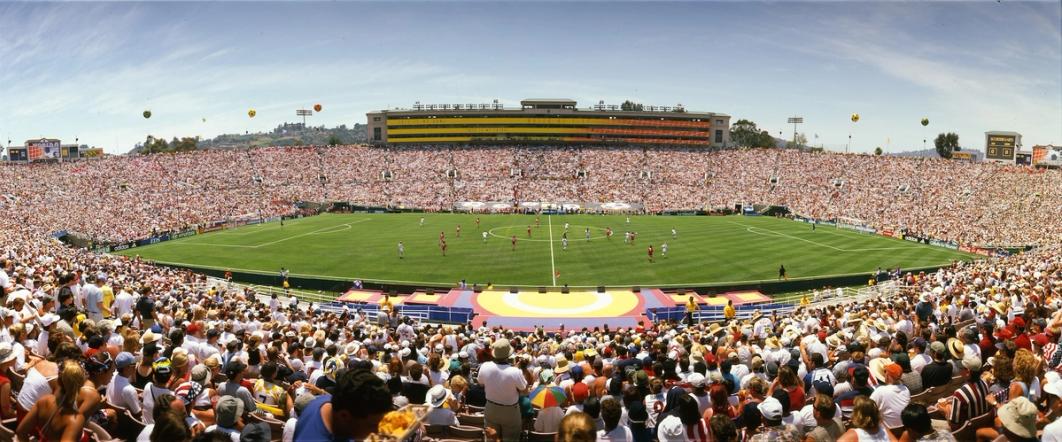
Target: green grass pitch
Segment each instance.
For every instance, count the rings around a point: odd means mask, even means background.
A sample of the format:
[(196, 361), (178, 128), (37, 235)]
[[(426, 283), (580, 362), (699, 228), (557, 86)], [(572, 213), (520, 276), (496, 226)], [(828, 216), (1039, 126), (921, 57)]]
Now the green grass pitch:
[[(285, 266), (294, 275), (369, 280), (395, 283), (452, 284), (464, 279), (470, 284), (573, 286), (621, 285), (681, 286), (777, 279), (778, 266), (784, 264), (790, 278), (873, 272), (878, 267), (905, 269), (971, 259), (971, 254), (824, 226), (812, 231), (810, 225), (789, 220), (766, 217), (720, 216), (632, 216), (628, 225), (626, 216), (576, 215), (541, 215), (537, 228), (535, 215), (418, 214), (354, 214), (332, 214), (250, 226), (200, 235), (120, 252), (160, 262), (229, 269), (275, 273)], [(624, 231), (638, 232), (634, 245), (624, 243)], [(439, 246), (439, 234), (444, 231), (448, 248), (444, 257)], [(570, 224), (567, 249), (562, 244), (565, 223)], [(647, 245), (655, 246), (655, 262), (648, 261)], [(404, 258), (397, 256), (399, 240), (405, 244)], [(606, 227), (615, 231), (611, 240), (605, 237)], [(510, 244), (513, 234), (518, 238), (515, 251)], [(666, 257), (661, 251), (664, 242), (669, 246)], [(585, 237), (585, 228), (591, 229), (589, 242)]]

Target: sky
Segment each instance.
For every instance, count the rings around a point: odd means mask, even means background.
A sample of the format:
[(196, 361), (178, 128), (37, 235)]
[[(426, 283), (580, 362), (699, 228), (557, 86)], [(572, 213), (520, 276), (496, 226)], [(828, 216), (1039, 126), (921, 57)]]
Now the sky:
[[(983, 149), (985, 130), (1020, 131), (1026, 149), (1036, 144), (1062, 144), (1062, 2), (986, 1), (928, 2), (481, 2), (273, 2), (185, 3), (153, 2), (0, 3), (0, 140), (18, 145), (31, 138), (52, 137), (124, 153), (151, 134), (156, 137), (201, 136), (268, 130), (285, 121), (296, 122), (295, 109), (321, 104), (324, 110), (308, 120), (313, 126), (365, 123), (367, 111), (433, 103), (517, 103), (524, 98), (572, 98), (582, 106), (631, 100), (652, 105), (684, 105), (691, 111), (716, 112), (751, 120), (776, 135), (793, 136), (786, 117), (803, 116), (805, 123), (799, 127), (812, 144), (843, 151), (851, 138), (851, 150), (867, 152), (879, 146), (889, 152), (920, 149), (940, 132), (958, 132), (962, 146)], [(850, 123), (851, 113), (860, 113), (859, 123)]]

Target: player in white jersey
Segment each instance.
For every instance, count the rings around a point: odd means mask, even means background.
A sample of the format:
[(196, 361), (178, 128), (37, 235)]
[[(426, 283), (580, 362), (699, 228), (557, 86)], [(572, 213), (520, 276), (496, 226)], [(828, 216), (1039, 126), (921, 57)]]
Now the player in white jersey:
[(677, 238), (677, 230), (674, 228), (671, 229), (672, 238), (675, 239)]
[(590, 230), (589, 228), (585, 228), (584, 231), (585, 240), (588, 241), (590, 240)]
[(562, 248), (563, 250), (567, 250), (568, 244), (568, 239), (566, 238), (562, 238)]
[(488, 237), (488, 232), (484, 231), (483, 230), (482, 235), (483, 242), (486, 242)]
[(399, 241), (397, 246), (398, 256), (401, 259), (405, 258), (404, 257), (404, 253), (405, 249), (403, 242)]
[(661, 256), (665, 258), (667, 257), (668, 247), (668, 245), (665, 241), (661, 246)]
[(425, 220), (425, 218), (423, 217), (421, 217), (419, 223), (420, 226), (423, 227)]

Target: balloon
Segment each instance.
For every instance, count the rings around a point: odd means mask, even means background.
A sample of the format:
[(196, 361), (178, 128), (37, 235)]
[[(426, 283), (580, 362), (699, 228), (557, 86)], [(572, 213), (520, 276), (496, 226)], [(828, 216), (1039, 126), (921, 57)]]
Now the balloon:
[(149, 110), (145, 110), (143, 113), (143, 117), (146, 119), (150, 118), (152, 114), (153, 113)]
[(851, 121), (854, 123), (859, 121), (860, 117), (861, 116), (857, 113), (853, 113), (851, 116)]
[(202, 122), (206, 123), (204, 122), (206, 122), (206, 118), (202, 118)]
[(256, 112), (254, 109), (250, 109), (248, 112), (248, 116), (251, 118), (253, 118), (256, 116)]
[(921, 125), (924, 126), (928, 126), (929, 122), (929, 119), (927, 118), (923, 118), (921, 121)]
[(320, 112), (322, 109), (322, 105), (320, 104), (315, 104), (313, 108), (315, 110), (313, 111)]

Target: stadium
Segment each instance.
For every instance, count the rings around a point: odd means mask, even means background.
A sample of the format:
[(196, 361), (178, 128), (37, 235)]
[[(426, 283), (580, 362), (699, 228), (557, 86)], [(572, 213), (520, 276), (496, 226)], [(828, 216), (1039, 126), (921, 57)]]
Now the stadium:
[(558, 4), (494, 2), (222, 4), (0, 4), (0, 24), (13, 38), (1, 39), (0, 106), (0, 269), (0, 441), (323, 442), (491, 442), (1062, 441), (1062, 149), (1059, 144), (1062, 89), (1057, 4), (852, 3)]

